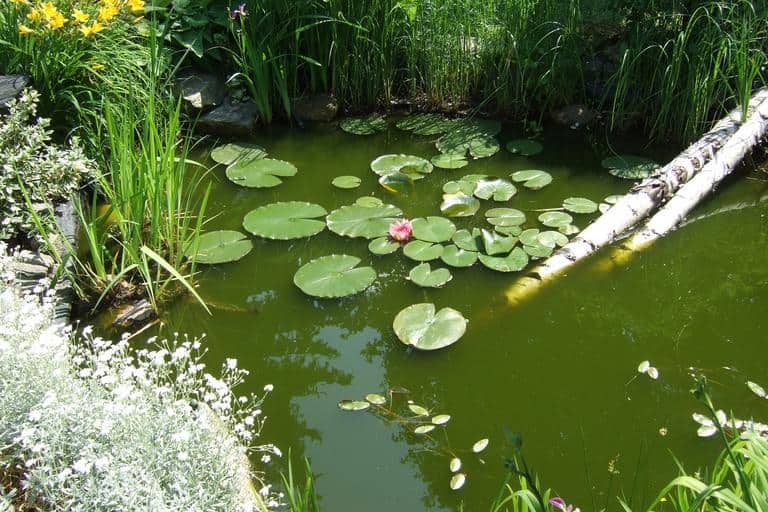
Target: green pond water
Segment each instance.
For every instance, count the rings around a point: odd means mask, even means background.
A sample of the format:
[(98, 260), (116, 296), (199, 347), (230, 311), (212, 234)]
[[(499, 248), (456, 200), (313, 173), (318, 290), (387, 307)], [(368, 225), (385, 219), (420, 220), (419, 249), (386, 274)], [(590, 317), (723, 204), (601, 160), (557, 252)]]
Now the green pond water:
[[(768, 384), (764, 346), (768, 329), (768, 207), (766, 182), (742, 176), (724, 185), (719, 193), (691, 215), (707, 217), (688, 224), (620, 268), (609, 266), (603, 252), (521, 305), (510, 307), (504, 293), (520, 274), (496, 273), (477, 264), (469, 269), (451, 269), (454, 279), (442, 289), (421, 289), (404, 278), (415, 264), (399, 253), (382, 257), (369, 254), (366, 240), (343, 238), (326, 231), (312, 238), (288, 242), (253, 239), (255, 249), (240, 262), (204, 268), (199, 276), (199, 293), (213, 305), (210, 317), (188, 297), (178, 300), (165, 312), (163, 330), (207, 335), (209, 367), (231, 356), (252, 373), (243, 391), (260, 391), (267, 382), (276, 389), (263, 408), (268, 418), (262, 438), (292, 452), (295, 466), (303, 456), (310, 457), (324, 511), (422, 511), (485, 511), (505, 478), (503, 460), (512, 450), (505, 444), (504, 427), (522, 433), (524, 456), (545, 484), (585, 511), (615, 505), (619, 491), (636, 506), (646, 503), (675, 472), (673, 454), (693, 469), (712, 460), (719, 448), (715, 440), (698, 438), (690, 413), (701, 410), (691, 394), (690, 366), (710, 376), (715, 402), (743, 417), (766, 415), (766, 408), (743, 384), (748, 379)], [(552, 173), (554, 182), (538, 192), (522, 188), (507, 204), (487, 202), (473, 219), (454, 219), (458, 227), (487, 227), (481, 212), (493, 206), (510, 206), (527, 211), (530, 225), (537, 226), (533, 209), (559, 206), (565, 197), (582, 196), (596, 200), (626, 191), (632, 183), (609, 176), (598, 164), (609, 151), (604, 140), (591, 140), (588, 134), (567, 131), (546, 133), (543, 154), (528, 159), (504, 152), (453, 171), (437, 169), (405, 195), (388, 194), (378, 184), (368, 164), (382, 153), (406, 153), (429, 157), (437, 153), (431, 140), (395, 129), (370, 137), (347, 135), (333, 125), (306, 129), (275, 128), (261, 132), (251, 140), (265, 147), (271, 157), (291, 161), (300, 172), (273, 189), (245, 189), (228, 182), (220, 165), (213, 173), (208, 229), (241, 229), (242, 219), (249, 210), (276, 201), (307, 201), (321, 204), (329, 211), (370, 193), (401, 208), (408, 218), (439, 214), (442, 184), (465, 174), (478, 173), (507, 177), (514, 170), (538, 168)], [(340, 411), (336, 402), (395, 387), (408, 388), (412, 401), (453, 417), (439, 439), (461, 455), (468, 480), (458, 493), (449, 489), (449, 457), (433, 452), (425, 439), (369, 413)], [(338, 300), (317, 299), (304, 295), (292, 282), (295, 271), (308, 260), (333, 253), (356, 255), (378, 272), (378, 280), (364, 293)], [(392, 331), (392, 318), (404, 307), (421, 301), (459, 309), (469, 321), (466, 335), (451, 348), (422, 353), (402, 345)], [(640, 139), (613, 144), (615, 150), (643, 154), (665, 162), (680, 148), (646, 148)], [(329, 184), (338, 175), (359, 175), (364, 182), (357, 190), (339, 190)], [(636, 373), (639, 362), (648, 360), (661, 371), (657, 382)], [(468, 452), (473, 442), (486, 437), (491, 442), (480, 458)], [(509, 128), (499, 136), (502, 143), (521, 134)], [(597, 215), (574, 215), (581, 228)], [(284, 468), (278, 460), (269, 472)]]

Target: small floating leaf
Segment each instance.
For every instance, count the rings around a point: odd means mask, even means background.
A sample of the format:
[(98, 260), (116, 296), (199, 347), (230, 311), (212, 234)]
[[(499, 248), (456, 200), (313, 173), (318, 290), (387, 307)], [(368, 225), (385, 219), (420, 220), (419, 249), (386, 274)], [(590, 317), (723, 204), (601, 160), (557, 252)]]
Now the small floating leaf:
[(537, 239), (540, 244), (548, 248), (554, 248), (556, 245), (561, 247), (568, 243), (568, 238), (563, 234), (559, 232), (553, 231), (545, 231), (538, 234)]
[[(199, 236), (197, 247), (196, 262), (202, 264), (218, 264), (236, 261), (241, 259), (252, 250), (252, 242), (243, 234), (237, 231), (227, 230), (222, 230), (205, 233)], [(187, 252), (187, 257), (193, 257), (193, 246)]]
[(431, 420), (434, 425), (443, 425), (449, 422), (451, 418), (451, 416), (446, 414), (443, 414), (439, 415), (433, 416)]
[(640, 373), (645, 373), (650, 367), (650, 361), (646, 360), (641, 362), (638, 366), (637, 371)]
[(534, 258), (545, 258), (550, 256), (553, 252), (553, 248), (544, 246), (538, 240), (535, 244), (529, 245), (524, 245), (523, 250), (530, 256)]
[(751, 381), (747, 381), (747, 385), (752, 392), (756, 395), (761, 398), (766, 398), (768, 395), (763, 387), (756, 383)]
[(527, 139), (516, 139), (508, 142), (506, 146), (508, 151), (509, 151), (513, 154), (518, 154), (524, 156), (533, 156), (543, 152), (543, 145), (535, 140)]
[(557, 228), (571, 224), (573, 221), (573, 217), (565, 212), (555, 211), (551, 211), (549, 212), (545, 212), (538, 216), (538, 220), (546, 226), (550, 227)]
[(332, 180), (332, 186), (342, 189), (353, 189), (359, 187), (361, 183), (361, 179), (357, 176), (346, 175), (342, 176), (338, 176)]
[(512, 180), (516, 182), (522, 182), (525, 187), (534, 190), (540, 189), (552, 182), (552, 176), (547, 172), (540, 170), (524, 170), (511, 173)]
[(498, 233), (509, 236), (519, 236), (523, 231), (522, 226), (500, 226), (496, 225), (498, 226), (494, 226), (494, 230)]
[(427, 160), (418, 156), (401, 154), (386, 154), (378, 157), (371, 162), (370, 167), (375, 173), (381, 176), (398, 173), (406, 174), (414, 180), (420, 179), (432, 172), (433, 168), (432, 164)]
[(435, 305), (431, 303), (422, 303), (409, 306), (400, 311), (396, 316), (393, 323), (393, 328), (398, 338), (404, 343), (421, 350), (433, 350), (443, 348), (456, 342), (463, 336), (466, 330), (467, 320), (456, 310), (446, 307), (436, 312)]
[(324, 230), (326, 226), (325, 221), (317, 219), (327, 214), (326, 210), (322, 206), (305, 202), (292, 201), (272, 203), (258, 208), (249, 212), (243, 220), (243, 226), (248, 232), (261, 237), (277, 240), (288, 240), (312, 236)]
[(450, 479), (450, 488), (455, 491), (463, 487), (466, 481), (466, 476), (462, 473), (457, 473)]
[(504, 236), (494, 232), (485, 229), (481, 230), (485, 253), (491, 256), (501, 254), (509, 253), (517, 242), (517, 238)]
[(239, 160), (228, 166), (225, 173), (228, 179), (234, 183), (241, 186), (251, 188), (266, 188), (275, 187), (283, 182), (279, 177), (287, 177), (294, 176), (297, 172), (297, 168), (292, 164), (285, 161), (267, 158), (256, 158), (248, 160)]
[(385, 397), (381, 395), (373, 393), (365, 395), (366, 402), (367, 401), (374, 405), (382, 405), (386, 403), (387, 401)]
[(379, 199), (375, 197), (371, 196), (362, 196), (356, 200), (354, 204), (358, 206), (367, 207), (374, 207), (381, 206), (385, 203)]
[(294, 274), (294, 283), (306, 294), (317, 297), (330, 298), (337, 298), (361, 292), (370, 286), (375, 280), (377, 275), (374, 269), (370, 267), (356, 267), (360, 262), (359, 258), (347, 255), (330, 255), (315, 259), (304, 265)]
[(519, 236), (519, 240), (522, 244), (527, 245), (534, 245), (538, 243), (538, 235), (540, 231), (534, 228), (530, 228), (532, 229), (527, 229), (522, 232)]
[(470, 251), (462, 249), (452, 244), (445, 247), (441, 256), (442, 261), (449, 266), (460, 268), (473, 266), (478, 259), (478, 253), (474, 251)]
[(659, 373), (658, 369), (654, 367), (649, 367), (646, 373), (649, 377), (654, 380), (657, 380), (659, 377)]
[(443, 252), (443, 246), (439, 244), (434, 244), (418, 240), (414, 240), (403, 246), (403, 254), (412, 260), (421, 262), (434, 260), (435, 259), (440, 258)]
[(478, 230), (474, 234), (465, 229), (458, 230), (453, 236), (452, 240), (457, 247), (469, 251), (478, 251), (482, 250), (482, 242), (480, 238), (480, 231)]
[(515, 226), (520, 226), (525, 222), (526, 218), (525, 214), (519, 210), (511, 208), (494, 208), (486, 211), (485, 214), (487, 221), (494, 226), (502, 226), (506, 227)]
[(367, 410), (372, 405), (368, 401), (358, 400), (342, 400), (338, 402), (339, 408), (346, 411), (360, 411)]
[(567, 236), (570, 236), (579, 233), (580, 229), (576, 226), (572, 224), (568, 224), (570, 225), (561, 226), (557, 228), (559, 232)]
[(410, 131), (417, 135), (437, 135), (442, 134), (450, 130), (455, 123), (455, 121), (444, 117), (440, 115), (431, 113), (411, 114), (396, 123), (397, 128), (407, 131)]
[(472, 450), (475, 453), (479, 453), (485, 450), (489, 443), (489, 439), (485, 438), (478, 441), (473, 445)]
[(421, 435), (428, 433), (432, 431), (436, 428), (434, 425), (420, 425), (414, 429), (414, 433)]
[(216, 147), (211, 151), (210, 156), (215, 162), (225, 165), (229, 165), (239, 160), (247, 160), (265, 157), (267, 153), (263, 148), (255, 144), (243, 143), (229, 143)]
[(397, 172), (397, 173), (388, 174), (380, 177), (378, 181), (381, 186), (386, 190), (398, 194), (403, 194), (413, 189), (414, 183), (414, 179), (412, 175)]
[(327, 226), (333, 233), (354, 238), (359, 237), (370, 239), (387, 236), (389, 231), (389, 226), (402, 215), (402, 211), (397, 207), (387, 204), (379, 206), (361, 206), (357, 205), (345, 206), (331, 212), (326, 219)]
[(469, 142), (468, 147), (469, 153), (476, 159), (484, 158), (492, 156), (500, 150), (500, 145), (494, 136), (482, 136), (473, 139)]
[(419, 286), (423, 287), (438, 288), (443, 286), (453, 278), (449, 270), (444, 268), (432, 270), (429, 263), (421, 263), (412, 269), (409, 274), (408, 279)]
[(414, 404), (410, 403), (412, 404), (408, 404), (408, 408), (417, 416), (419, 417), (424, 416), (428, 416), (429, 414), (429, 410), (420, 405)]
[(654, 161), (643, 157), (632, 155), (617, 155), (603, 159), (601, 163), (602, 167), (609, 170), (609, 173), (617, 177), (628, 179), (641, 179), (647, 177), (658, 166)]
[(595, 213), (598, 209), (598, 204), (586, 198), (580, 197), (571, 197), (564, 200), (563, 204), (563, 208), (570, 212), (584, 214)]
[(458, 472), (461, 468), (462, 464), (461, 460), (457, 457), (453, 457), (455, 458), (452, 458), (449, 464), (449, 468), (452, 473), (454, 473)]
[(376, 114), (372, 114), (368, 116), (352, 118), (346, 118), (340, 122), (340, 128), (345, 132), (356, 135), (371, 135), (383, 131), (387, 129), (387, 122), (383, 116)]
[(397, 251), (400, 247), (400, 243), (391, 239), (387, 237), (380, 237), (375, 239), (374, 239), (369, 243), (368, 248), (371, 253), (377, 255), (385, 255), (393, 253)]
[(443, 169), (456, 169), (465, 167), (469, 163), (464, 154), (445, 153), (437, 155), (431, 158), (431, 163), (436, 167)]
[(516, 186), (506, 180), (498, 178), (491, 178), (478, 181), (474, 190), (474, 195), (479, 198), (485, 200), (492, 199), (499, 202), (508, 200), (514, 196), (517, 192)]
[(441, 212), (450, 217), (466, 217), (474, 215), (480, 207), (480, 203), (478, 199), (467, 195), (461, 192), (448, 194), (443, 194), (443, 200), (440, 206)]
[(477, 184), (475, 182), (464, 180), (457, 180), (455, 181), (450, 181), (444, 184), (443, 188), (443, 192), (449, 194), (463, 193), (464, 194), (470, 196), (473, 194)]
[(514, 272), (522, 270), (528, 264), (529, 258), (525, 251), (521, 248), (517, 247), (508, 255), (504, 257), (489, 256), (484, 254), (479, 254), (478, 258), (483, 265), (492, 270), (500, 272)]
[(440, 243), (450, 240), (453, 235), (456, 231), (456, 226), (448, 219), (442, 217), (432, 216), (424, 218), (417, 218), (412, 221), (413, 237), (417, 239), (429, 242)]
[(703, 438), (710, 437), (716, 434), (718, 430), (714, 425), (701, 425), (697, 431), (698, 436)]
[(436, 144), (438, 151), (445, 153), (456, 153), (463, 154), (473, 149), (472, 154), (477, 158), (484, 156), (490, 156), (489, 151), (496, 147), (492, 154), (498, 151), (498, 143), (493, 137), (501, 131), (501, 125), (498, 121), (483, 119), (464, 119), (457, 120), (449, 131), (439, 138)]

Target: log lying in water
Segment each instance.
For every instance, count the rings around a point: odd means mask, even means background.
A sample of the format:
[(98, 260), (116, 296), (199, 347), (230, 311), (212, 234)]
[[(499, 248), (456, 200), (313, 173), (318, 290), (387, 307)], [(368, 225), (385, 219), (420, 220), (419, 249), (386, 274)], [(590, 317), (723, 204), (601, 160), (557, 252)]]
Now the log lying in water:
[[(634, 187), (611, 208), (586, 228), (576, 237), (508, 289), (506, 295), (509, 302), (516, 303), (526, 298), (555, 277), (563, 273), (574, 264), (614, 241), (630, 228), (638, 224), (665, 201), (674, 195), (682, 185), (688, 182), (710, 161), (731, 136), (737, 132), (742, 121), (740, 109), (736, 109), (722, 119), (707, 133), (670, 162)], [(768, 88), (762, 88), (753, 95), (749, 103), (749, 112), (754, 112), (768, 97)]]

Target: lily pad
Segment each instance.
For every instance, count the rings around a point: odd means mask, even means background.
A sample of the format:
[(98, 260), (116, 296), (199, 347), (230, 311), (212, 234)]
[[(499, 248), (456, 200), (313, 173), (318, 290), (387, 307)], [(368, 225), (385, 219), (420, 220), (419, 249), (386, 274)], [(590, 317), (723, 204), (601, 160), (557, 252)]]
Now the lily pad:
[(372, 196), (362, 196), (357, 199), (354, 204), (358, 206), (367, 207), (376, 207), (381, 206), (384, 204), (382, 200)]
[(326, 221), (329, 229), (337, 234), (354, 238), (359, 237), (370, 239), (387, 236), (390, 224), (396, 220), (402, 215), (402, 211), (394, 206), (385, 204), (381, 206), (361, 206), (357, 205), (345, 206), (333, 211), (327, 216)]
[(522, 171), (518, 171), (511, 174), (512, 180), (516, 182), (522, 182), (524, 187), (534, 190), (540, 189), (552, 182), (552, 176), (547, 172), (540, 170), (524, 170)]
[(581, 197), (571, 197), (564, 200), (563, 204), (563, 208), (568, 211), (575, 213), (587, 214), (596, 212), (598, 209), (598, 204), (589, 199)]
[(360, 400), (342, 400), (338, 402), (338, 407), (343, 410), (348, 411), (361, 411), (369, 409), (371, 405), (368, 401)]
[(370, 393), (365, 396), (365, 400), (369, 402), (373, 405), (382, 405), (386, 403), (387, 401), (385, 397), (379, 394), (374, 393)]
[(503, 226), (495, 225), (494, 230), (498, 233), (509, 236), (519, 236), (523, 232), (523, 228), (520, 226)]
[(408, 407), (417, 417), (425, 416), (429, 416), (430, 412), (429, 410), (422, 406), (417, 404), (410, 403), (409, 402)]
[(568, 224), (570, 225), (561, 226), (557, 228), (559, 232), (567, 236), (570, 236), (576, 234), (580, 232), (580, 229), (576, 226), (572, 224)]
[(455, 491), (462, 488), (466, 481), (466, 475), (462, 473), (457, 473), (450, 479), (450, 488)]
[(517, 190), (513, 184), (506, 180), (498, 178), (494, 178), (490, 179), (483, 179), (478, 181), (474, 190), (474, 195), (479, 198), (487, 200), (492, 198), (495, 201), (506, 201), (510, 199), (516, 194)]
[(443, 194), (443, 200), (440, 206), (441, 212), (450, 217), (466, 217), (474, 215), (480, 207), (480, 203), (478, 199), (467, 195), (461, 192), (450, 194)]
[(412, 260), (421, 262), (434, 260), (440, 258), (443, 252), (443, 246), (439, 244), (435, 244), (419, 240), (414, 240), (403, 246), (403, 254)]
[(432, 270), (429, 263), (421, 263), (412, 269), (408, 275), (408, 279), (419, 286), (433, 288), (439, 288), (443, 286), (451, 280), (452, 276), (449, 270), (444, 268)]
[(384, 176), (397, 173), (406, 174), (414, 180), (420, 179), (432, 172), (433, 168), (432, 164), (424, 158), (412, 155), (400, 154), (386, 154), (378, 157), (371, 162), (370, 167), (377, 175)]
[(519, 210), (511, 208), (494, 208), (486, 211), (485, 214), (487, 221), (494, 226), (501, 226), (505, 227), (516, 226), (520, 226), (525, 222), (526, 218), (525, 214)]
[(428, 433), (432, 431), (436, 428), (435, 425), (420, 425), (414, 429), (414, 433), (416, 434), (423, 435)]
[(492, 256), (509, 253), (517, 242), (517, 238), (505, 236), (499, 234), (488, 230), (482, 229), (482, 238), (486, 255)]
[(621, 178), (630, 179), (641, 179), (650, 175), (657, 166), (654, 161), (644, 157), (633, 155), (615, 155), (602, 160), (601, 164), (603, 168), (608, 169), (610, 174)]
[(508, 142), (506, 146), (508, 151), (509, 151), (513, 154), (518, 154), (524, 156), (533, 156), (543, 152), (543, 145), (535, 140), (527, 139), (516, 139)]
[(470, 154), (477, 159), (489, 157), (497, 153), (500, 149), (500, 145), (497, 139), (491, 136), (483, 136), (472, 139), (469, 143), (468, 148)]
[(548, 247), (542, 244), (537, 240), (537, 242), (533, 244), (523, 246), (523, 250), (530, 256), (534, 258), (545, 258), (550, 256), (553, 251), (553, 247)]
[[(195, 257), (196, 262), (202, 264), (217, 264), (231, 262), (239, 260), (249, 253), (252, 249), (252, 242), (243, 234), (237, 231), (226, 230), (205, 233), (199, 236), (197, 247), (197, 253)], [(193, 257), (191, 247), (186, 256)]]
[(462, 168), (468, 165), (469, 162), (463, 154), (446, 153), (437, 155), (431, 158), (431, 163), (436, 167), (444, 169), (455, 169)]
[(479, 453), (485, 450), (489, 443), (489, 439), (485, 438), (478, 441), (473, 445), (472, 450), (475, 453)]
[(243, 143), (229, 143), (217, 147), (212, 150), (210, 154), (211, 159), (220, 164), (229, 165), (240, 160), (247, 160), (265, 157), (267, 153), (263, 148), (255, 144)]
[(538, 220), (546, 226), (550, 227), (557, 228), (571, 224), (573, 221), (573, 217), (565, 212), (555, 211), (551, 211), (549, 212), (545, 212), (538, 216)]
[(304, 265), (294, 274), (294, 283), (306, 294), (317, 297), (330, 298), (342, 297), (361, 292), (367, 288), (375, 281), (377, 275), (373, 267), (357, 267), (361, 260), (356, 257), (348, 255), (330, 255), (315, 259)]
[(543, 231), (538, 234), (537, 239), (540, 244), (550, 249), (558, 246), (562, 247), (568, 243), (568, 238), (563, 234), (559, 232), (555, 231)]
[(498, 142), (496, 142), (494, 136), (501, 131), (501, 126), (498, 121), (482, 119), (466, 119), (455, 122), (453, 128), (436, 141), (436, 146), (439, 151), (443, 153), (453, 153), (466, 154), (468, 150), (477, 158), (484, 156), (489, 156), (488, 151), (495, 146), (495, 150), (492, 154), (498, 151)]
[(326, 226), (325, 221), (316, 219), (327, 214), (326, 210), (320, 205), (304, 202), (290, 201), (292, 202), (279, 202), (266, 205), (253, 210), (246, 215), (243, 222), (243, 226), (248, 232), (261, 237), (277, 240), (287, 240), (312, 236), (324, 230)]
[(451, 418), (451, 416), (446, 414), (441, 414), (432, 417), (431, 422), (435, 425), (443, 425), (449, 422)]
[(397, 172), (379, 177), (379, 184), (386, 190), (399, 194), (405, 193), (413, 189), (414, 181), (414, 175)]
[(489, 269), (501, 272), (514, 272), (522, 270), (528, 264), (529, 258), (525, 251), (522, 248), (518, 247), (512, 250), (509, 255), (502, 257), (479, 254), (479, 259), (481, 263)]
[(539, 229), (531, 228), (523, 231), (519, 236), (519, 240), (522, 244), (527, 245), (533, 245), (538, 243), (538, 235), (540, 231)]
[(453, 235), (456, 231), (456, 227), (452, 221), (442, 217), (430, 216), (425, 218), (417, 218), (412, 221), (413, 237), (419, 240), (436, 243), (440, 243), (450, 240)]
[(400, 311), (394, 319), (393, 328), (399, 339), (404, 343), (421, 350), (435, 350), (451, 345), (460, 339), (466, 331), (467, 320), (463, 317), (461, 313), (451, 308), (446, 307), (437, 312), (434, 303), (422, 303), (409, 306)]
[(446, 264), (452, 267), (460, 268), (471, 267), (477, 260), (479, 254), (475, 251), (471, 251), (460, 248), (452, 244), (445, 247), (441, 256), (441, 260)]
[(449, 194), (462, 193), (468, 196), (474, 195), (473, 194), (477, 184), (475, 182), (463, 180), (457, 180), (455, 181), (450, 181), (445, 183), (443, 187), (443, 192)]
[(455, 123), (455, 121), (444, 117), (440, 115), (431, 113), (423, 113), (419, 114), (413, 114), (401, 120), (396, 123), (396, 127), (405, 131), (410, 131), (417, 135), (437, 135), (445, 133), (451, 129)]
[(226, 170), (226, 175), (229, 180), (238, 185), (250, 188), (267, 188), (274, 187), (282, 183), (281, 177), (287, 177), (294, 176), (297, 172), (297, 168), (292, 164), (285, 161), (267, 158), (255, 158), (247, 160), (239, 160), (228, 166)]
[(346, 175), (342, 176), (338, 176), (332, 180), (332, 186), (342, 189), (353, 189), (359, 187), (361, 183), (361, 179), (357, 176)]
[(346, 118), (340, 122), (340, 128), (345, 132), (356, 135), (370, 135), (387, 130), (387, 122), (383, 116), (376, 114), (371, 114), (371, 115), (363, 117)]
[(391, 254), (397, 251), (400, 247), (400, 243), (391, 239), (387, 237), (380, 237), (375, 239), (374, 239), (369, 243), (368, 248), (370, 252), (376, 255), (384, 255)]
[(455, 458), (452, 458), (449, 464), (449, 468), (452, 473), (454, 473), (458, 472), (461, 468), (462, 464), (461, 460), (457, 457), (453, 457)]
[(607, 211), (624, 196), (618, 195), (610, 195), (605, 198), (600, 204), (599, 209), (601, 213), (605, 213)]
[(454, 234), (452, 238), (453, 243), (459, 248), (469, 251), (478, 251), (482, 250), (482, 241), (480, 238), (481, 234), (479, 230), (475, 230), (472, 233), (465, 229), (461, 229)]

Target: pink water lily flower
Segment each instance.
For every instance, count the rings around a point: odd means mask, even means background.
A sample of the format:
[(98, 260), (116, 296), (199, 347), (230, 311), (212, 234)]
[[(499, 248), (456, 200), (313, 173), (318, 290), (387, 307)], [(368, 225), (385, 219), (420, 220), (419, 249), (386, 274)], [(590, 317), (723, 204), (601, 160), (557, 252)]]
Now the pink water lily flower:
[(554, 497), (549, 500), (549, 504), (554, 507), (564, 512), (580, 512), (579, 508), (574, 509), (573, 505), (567, 505), (564, 499), (558, 497)]
[(402, 242), (406, 242), (410, 240), (412, 236), (412, 225), (410, 221), (406, 219), (393, 222), (389, 227), (389, 234), (392, 239), (396, 241)]

